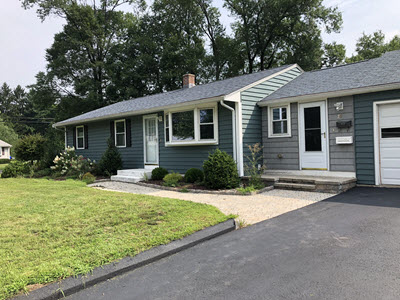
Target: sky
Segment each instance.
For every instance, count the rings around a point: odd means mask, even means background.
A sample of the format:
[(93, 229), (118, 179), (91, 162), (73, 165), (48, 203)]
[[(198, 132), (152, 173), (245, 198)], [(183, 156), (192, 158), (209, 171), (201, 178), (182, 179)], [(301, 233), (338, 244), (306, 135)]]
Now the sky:
[[(0, 84), (6, 82), (12, 87), (19, 85), (24, 86), (35, 83), (35, 75), (40, 71), (44, 71), (46, 66), (45, 50), (51, 46), (54, 35), (62, 30), (63, 23), (61, 19), (53, 17), (41, 22), (34, 9), (25, 11), (22, 7), (19, 0), (3, 0), (0, 16)], [(340, 34), (323, 34), (324, 42), (336, 41), (345, 45), (348, 57), (354, 52), (356, 41), (364, 32), (368, 34), (380, 29), (385, 33), (387, 39), (391, 39), (395, 35), (400, 33), (400, 20), (399, 16), (400, 6), (400, 0), (324, 0), (324, 6), (337, 6), (343, 15), (343, 28)], [(222, 21), (228, 30), (233, 20), (226, 9), (222, 8), (223, 0), (214, 0), (215, 5), (221, 9)]]

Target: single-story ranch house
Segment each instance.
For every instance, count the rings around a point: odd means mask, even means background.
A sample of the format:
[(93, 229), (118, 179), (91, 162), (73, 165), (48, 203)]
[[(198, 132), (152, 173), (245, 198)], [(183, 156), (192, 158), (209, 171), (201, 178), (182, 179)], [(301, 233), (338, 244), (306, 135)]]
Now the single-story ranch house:
[[(56, 128), (65, 128), (67, 146), (75, 146), (77, 153), (99, 161), (107, 146), (107, 139), (112, 137), (123, 158), (124, 168), (144, 170), (159, 166), (182, 173), (193, 167), (201, 168), (203, 162), (212, 150), (219, 148), (233, 156), (237, 163), (240, 175), (244, 176), (244, 167), (248, 153), (247, 145), (262, 143), (264, 162), (269, 172), (296, 172), (302, 174), (341, 176), (356, 177), (359, 184), (382, 185), (400, 185), (400, 51), (393, 51), (371, 60), (308, 72), (304, 72), (297, 64), (289, 65), (201, 85), (195, 85), (194, 75), (189, 74), (184, 76), (182, 89), (113, 104), (55, 124)], [(124, 180), (140, 173), (121, 172), (114, 179)]]
[(0, 159), (10, 159), (11, 153), (11, 148), (13, 146), (1, 140), (0, 141)]

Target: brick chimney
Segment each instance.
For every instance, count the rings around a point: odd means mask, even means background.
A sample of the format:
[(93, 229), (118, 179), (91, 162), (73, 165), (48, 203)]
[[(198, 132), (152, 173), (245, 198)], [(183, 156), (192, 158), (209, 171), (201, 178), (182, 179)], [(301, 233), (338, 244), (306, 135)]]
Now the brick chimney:
[(190, 88), (195, 86), (195, 75), (191, 74), (185, 74), (183, 77), (183, 88)]

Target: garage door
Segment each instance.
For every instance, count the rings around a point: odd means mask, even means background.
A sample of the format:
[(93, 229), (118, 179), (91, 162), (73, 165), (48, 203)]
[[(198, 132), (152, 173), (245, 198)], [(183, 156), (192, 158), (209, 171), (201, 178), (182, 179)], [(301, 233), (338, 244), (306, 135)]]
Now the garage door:
[(400, 185), (400, 103), (391, 104), (379, 105), (379, 118), (380, 140), (380, 165), (381, 183), (391, 185)]

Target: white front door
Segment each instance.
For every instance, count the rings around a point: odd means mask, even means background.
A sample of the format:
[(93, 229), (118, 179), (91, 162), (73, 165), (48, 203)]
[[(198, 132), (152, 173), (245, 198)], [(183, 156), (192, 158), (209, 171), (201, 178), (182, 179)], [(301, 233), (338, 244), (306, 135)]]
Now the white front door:
[(380, 166), (381, 184), (400, 185), (400, 103), (395, 103), (391, 104), (379, 105), (379, 133), (380, 155)]
[(144, 126), (144, 160), (145, 164), (154, 165), (158, 165), (158, 130), (157, 126), (158, 122), (158, 116), (154, 115), (155, 116), (146, 116), (143, 118)]
[(326, 107), (326, 101), (319, 101), (321, 102), (303, 103), (299, 105), (299, 128), (300, 150), (300, 166), (302, 170), (328, 170), (327, 141)]

